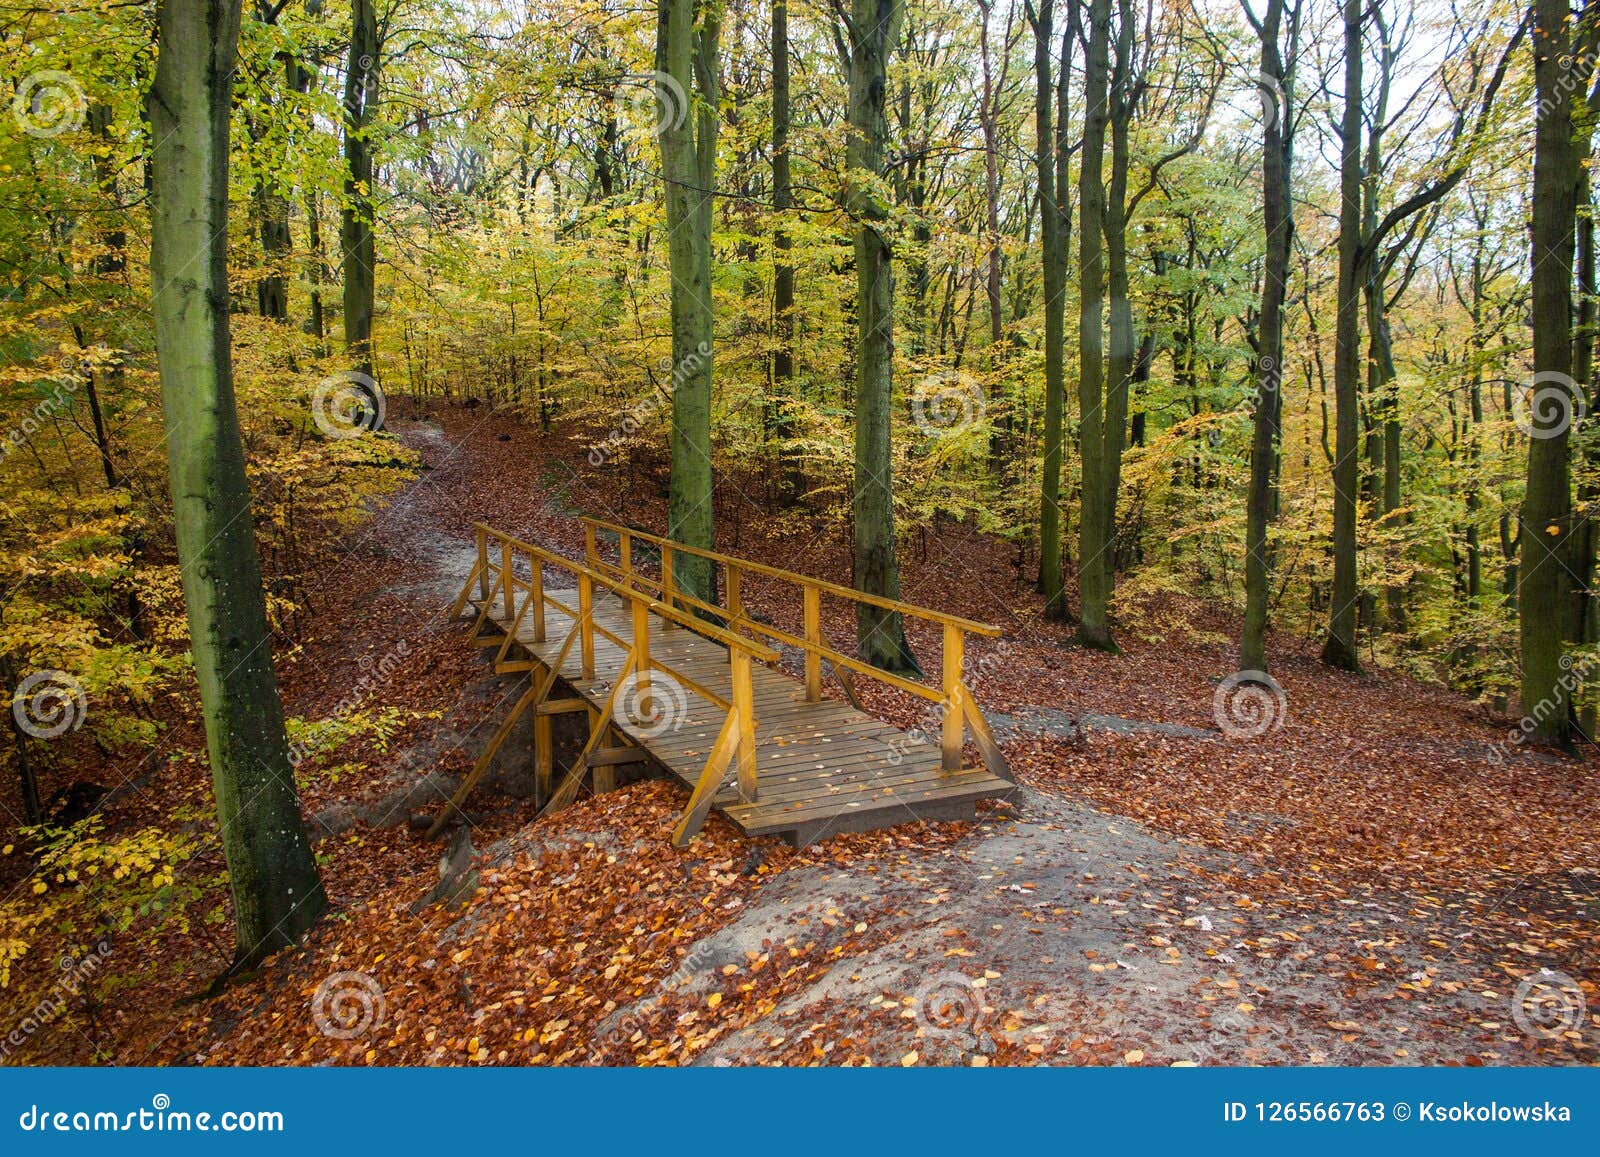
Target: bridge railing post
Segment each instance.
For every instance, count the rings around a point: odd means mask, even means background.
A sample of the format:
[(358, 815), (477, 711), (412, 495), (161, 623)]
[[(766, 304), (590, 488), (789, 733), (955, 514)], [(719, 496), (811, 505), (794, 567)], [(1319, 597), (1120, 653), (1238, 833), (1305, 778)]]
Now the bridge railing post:
[(593, 584), (589, 573), (583, 572), (578, 575), (579, 603), (579, 621), (577, 625), (579, 632), (582, 677), (586, 680), (593, 680), (595, 673), (595, 665), (593, 619)]
[(631, 590), (636, 587), (632, 558), (632, 536), (625, 531), (619, 534), (619, 547), (620, 565), (625, 577), (626, 584)]
[(805, 694), (807, 702), (818, 702), (821, 696), (821, 658), (820, 589), (807, 582), (803, 588), (803, 629), (805, 645)]
[(478, 575), (480, 601), (486, 602), (489, 596), (488, 534), (486, 530), (480, 526), (476, 532)]
[(742, 572), (740, 568), (730, 563), (725, 565), (725, 599), (730, 629), (736, 629), (741, 623), (744, 617), (744, 611), (742, 599)]
[(744, 802), (755, 802), (758, 795), (752, 667), (750, 653), (734, 646), (729, 651), (732, 681), (732, 709), (737, 717), (738, 737), (737, 760), (737, 779), (740, 798)]
[(529, 553), (531, 571), (530, 590), (529, 596), (532, 601), (531, 611), (533, 616), (534, 638), (536, 642), (543, 642), (546, 638), (546, 633), (542, 559), (536, 555)]
[(513, 563), (513, 549), (510, 540), (503, 540), (501, 547), (502, 586), (504, 594), (506, 620), (509, 624), (515, 620), (515, 579)]
[(585, 522), (585, 563), (593, 570), (598, 559), (597, 530), (593, 523)]
[(637, 714), (646, 721), (652, 717), (652, 703), (651, 678), (652, 662), (650, 654), (649, 620), (650, 616), (648, 601), (641, 597), (633, 597), (631, 601), (633, 640), (637, 694), (635, 698)]
[(964, 728), (964, 711), (961, 699), (961, 682), (964, 657), (964, 632), (953, 623), (945, 623), (943, 633), (942, 684), (941, 769), (948, 772), (961, 770)]
[(662, 602), (669, 607), (676, 607), (676, 582), (674, 566), (674, 553), (672, 547), (663, 545), (660, 549), (661, 587)]

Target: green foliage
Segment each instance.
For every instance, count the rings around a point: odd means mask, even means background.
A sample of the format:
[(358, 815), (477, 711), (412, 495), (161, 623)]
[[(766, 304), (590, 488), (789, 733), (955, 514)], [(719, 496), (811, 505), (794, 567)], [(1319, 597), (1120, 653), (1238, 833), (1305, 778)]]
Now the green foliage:
[[(44, 935), (67, 945), (91, 946), (134, 929), (150, 933), (170, 924), (179, 931), (187, 931), (194, 904), (204, 895), (212, 875), (191, 862), (199, 850), (200, 840), (177, 825), (173, 830), (149, 827), (127, 835), (107, 836), (100, 816), (92, 816), (68, 828), (44, 827), (19, 829), (17, 840), (33, 847), (34, 864), (27, 885), (0, 906), (0, 988), (10, 986), (15, 967)], [(6, 857), (20, 854), (17, 842), (0, 849)]]

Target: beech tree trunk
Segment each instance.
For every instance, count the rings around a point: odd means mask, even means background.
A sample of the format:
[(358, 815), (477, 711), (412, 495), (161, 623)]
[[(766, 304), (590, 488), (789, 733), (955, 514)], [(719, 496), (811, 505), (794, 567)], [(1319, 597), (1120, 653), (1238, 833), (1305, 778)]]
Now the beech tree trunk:
[(372, 146), (367, 133), (377, 103), (379, 79), (377, 20), (374, 0), (352, 0), (352, 30), (348, 56), (344, 99), (346, 173), (340, 239), (343, 261), (343, 305), (345, 345), (353, 370), (372, 378), (372, 329), (375, 306), (375, 213), (372, 189), (374, 171)]
[(1346, 0), (1344, 8), (1345, 56), (1345, 95), (1341, 128), (1340, 211), (1334, 381), (1335, 419), (1333, 530), (1332, 542), (1334, 569), (1328, 634), (1322, 652), (1322, 662), (1342, 669), (1360, 671), (1356, 639), (1358, 588), (1356, 542), (1359, 475), (1359, 313), (1362, 299), (1361, 268), (1362, 215), (1363, 47), (1362, 29), (1365, 7), (1363, 0)]
[(773, 302), (774, 338), (771, 367), (773, 398), (768, 403), (779, 408), (780, 416), (776, 426), (780, 433), (787, 433), (789, 423), (781, 408), (792, 387), (794, 363), (792, 346), (794, 325), (795, 275), (789, 257), (791, 243), (783, 215), (791, 206), (791, 171), (789, 150), (790, 88), (787, 0), (774, 0), (771, 20), (772, 112), (772, 202), (777, 218), (773, 234), (774, 265)]
[[(1000, 182), (998, 161), (1001, 105), (1009, 63), (1009, 37), (1003, 38), (1001, 67), (998, 79), (994, 74), (989, 29), (992, 7), (991, 0), (975, 0), (979, 10), (980, 56), (983, 85), (978, 116), (984, 154), (984, 209), (987, 250), (984, 261), (984, 283), (988, 322), (988, 367), (994, 379), (991, 401), (990, 469), (996, 478), (1005, 481), (1008, 471), (1012, 418), (1001, 369), (1006, 357), (1002, 304), (1002, 254), (999, 210)], [(1006, 29), (1008, 35), (1014, 9), (1008, 9)]]
[[(1253, 422), (1250, 485), (1247, 503), (1245, 579), (1246, 603), (1239, 661), (1240, 671), (1267, 671), (1266, 645), (1272, 562), (1268, 535), (1275, 508), (1276, 461), (1280, 431), (1283, 343), (1283, 314), (1293, 233), (1292, 200), (1292, 91), (1280, 47), (1285, 0), (1269, 0), (1260, 23), (1260, 83), (1263, 100), (1263, 206), (1265, 245), (1261, 304), (1253, 373), (1258, 388)], [(1291, 59), (1297, 42), (1298, 0), (1291, 24)]]
[(232, 382), (227, 279), (229, 133), (232, 87), (240, 23), (240, 0), (163, 0), (158, 17), (159, 55), (148, 107), (154, 137), (151, 263), (155, 328), (179, 562), (222, 839), (233, 896), (239, 967), (253, 965), (272, 952), (294, 944), (325, 910), (326, 900), (301, 817), (275, 675)]
[(1054, 0), (1041, 0), (1036, 13), (1030, 4), (1027, 11), (1035, 36), (1036, 89), (1035, 93), (1036, 163), (1040, 205), (1042, 278), (1044, 297), (1044, 350), (1045, 404), (1043, 420), (1043, 475), (1041, 484), (1039, 590), (1044, 597), (1047, 618), (1062, 620), (1068, 613), (1061, 572), (1061, 527), (1060, 490), (1065, 392), (1064, 343), (1067, 270), (1066, 236), (1071, 210), (1065, 203), (1067, 155), (1060, 136), (1066, 131), (1068, 78), (1071, 71), (1071, 32), (1061, 38), (1060, 109), (1052, 108), (1058, 98), (1051, 77)]
[[(1572, 364), (1572, 293), (1578, 160), (1565, 60), (1569, 60), (1568, 0), (1535, 0), (1533, 41), (1535, 82), (1539, 99), (1535, 130), (1531, 241), (1532, 263), (1531, 291), (1535, 397), (1527, 407), (1536, 420), (1529, 442), (1525, 497), (1521, 514), (1521, 562), (1518, 575), (1522, 710), (1538, 739), (1564, 744), (1570, 742), (1570, 688), (1560, 661), (1565, 653), (1564, 630), (1572, 581), (1569, 561), (1572, 515), (1568, 422), (1540, 423), (1538, 396), (1545, 391), (1570, 391)], [(1566, 412), (1572, 414), (1575, 400), (1568, 394)]]
[(1085, 646), (1105, 650), (1115, 649), (1107, 621), (1111, 589), (1109, 560), (1111, 515), (1105, 439), (1105, 368), (1103, 350), (1105, 189), (1103, 183), (1103, 156), (1108, 118), (1108, 82), (1111, 0), (1091, 0), (1085, 75), (1085, 116), (1079, 182), (1079, 270), (1080, 292), (1079, 345), (1079, 445), (1082, 479), (1082, 497), (1079, 533), (1080, 616), (1076, 638)]
[(1111, 142), (1111, 172), (1103, 208), (1109, 307), (1107, 311), (1109, 341), (1106, 360), (1106, 401), (1104, 427), (1105, 548), (1103, 556), (1107, 594), (1114, 589), (1117, 557), (1116, 524), (1123, 453), (1126, 447), (1129, 403), (1136, 359), (1135, 322), (1131, 304), (1127, 236), (1129, 214), (1128, 180), (1131, 161), (1130, 129), (1135, 113), (1135, 36), (1138, 19), (1131, 0), (1118, 0), (1118, 24), (1108, 111)]
[[(718, 126), (719, 81), (718, 65), (721, 7), (720, 0), (699, 4), (698, 20), (694, 0), (659, 0), (656, 65), (666, 80), (658, 82), (659, 140), (664, 178), (671, 287), (670, 301), (673, 357), (668, 537), (707, 550), (714, 541), (714, 489), (710, 433), (713, 378), (713, 309), (711, 275), (711, 232)], [(711, 561), (676, 551), (673, 568), (679, 590), (707, 602), (715, 601), (715, 571)]]
[[(854, 0), (849, 24), (850, 70), (847, 208), (855, 223), (854, 249), (857, 280), (857, 327), (853, 509), (853, 582), (858, 590), (892, 599), (899, 597), (892, 476), (893, 307), (892, 254), (883, 228), (890, 212), (875, 184), (882, 175), (887, 126), (885, 116), (886, 65), (898, 38), (904, 12), (902, 0)], [(888, 671), (918, 671), (918, 665), (907, 643), (900, 613), (857, 603), (857, 643), (862, 659)]]

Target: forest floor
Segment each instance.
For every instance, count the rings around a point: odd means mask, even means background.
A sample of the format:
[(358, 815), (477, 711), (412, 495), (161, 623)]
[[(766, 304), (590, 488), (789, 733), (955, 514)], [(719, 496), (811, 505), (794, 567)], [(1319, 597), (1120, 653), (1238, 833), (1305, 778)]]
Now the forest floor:
[[(210, 1001), (186, 1001), (220, 968), (226, 929), (170, 930), (164, 971), (102, 997), (92, 1024), (66, 1016), (17, 1059), (132, 1063), (1455, 1064), (1592, 1063), (1600, 1059), (1600, 836), (1594, 789), (1600, 758), (1561, 758), (1504, 743), (1508, 726), (1457, 695), (1382, 671), (1362, 678), (1323, 670), (1309, 641), (1279, 633), (1271, 648), (1284, 699), (1266, 735), (1231, 739), (1213, 711), (1218, 682), (1233, 670), (1228, 617), (1171, 599), (1123, 633), (1120, 656), (1074, 649), (1017, 569), (1014, 546), (951, 524), (915, 537), (903, 563), (905, 599), (1004, 625), (1002, 638), (972, 642), (973, 690), (997, 727), (1020, 788), (970, 823), (918, 824), (831, 838), (804, 850), (742, 838), (716, 815), (682, 853), (666, 841), (685, 794), (675, 784), (641, 782), (534, 823), (526, 799), (482, 790), (472, 798), (470, 848), (425, 842), (406, 819), (438, 808), (517, 692), (443, 615), (472, 562), (470, 523), (478, 519), (580, 557), (580, 512), (651, 528), (665, 524), (663, 472), (589, 467), (581, 444), (481, 410), (446, 409), (390, 424), (425, 460), (424, 472), (322, 567), (308, 640), (283, 668), (290, 711), (319, 719), (359, 692), (363, 712), (393, 705), (408, 721), (390, 743), (340, 751), (343, 774), (308, 774), (302, 787), (335, 910), (306, 941)], [(735, 480), (719, 479), (718, 520), (726, 550), (823, 577), (848, 575), (848, 541), (837, 519), (773, 515)], [(204, 799), (204, 785), (148, 764), (110, 806), (112, 822), (134, 823)], [(909, 727), (917, 706), (883, 690), (867, 701), (885, 719)], [(938, 640), (912, 633), (913, 648), (936, 655)]]

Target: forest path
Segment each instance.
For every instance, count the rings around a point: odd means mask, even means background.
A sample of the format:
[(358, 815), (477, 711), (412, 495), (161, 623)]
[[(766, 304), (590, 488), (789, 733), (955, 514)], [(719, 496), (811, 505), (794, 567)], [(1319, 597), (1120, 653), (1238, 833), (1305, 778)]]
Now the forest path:
[[(819, 1040), (850, 1038), (853, 1052), (883, 1065), (915, 1051), (930, 1063), (964, 1063), (991, 1054), (1119, 1061), (1138, 1050), (1153, 1063), (1437, 1063), (1481, 1056), (1517, 1060), (1521, 1034), (1479, 1026), (1510, 1021), (1506, 992), (1445, 975), (1428, 961), (1426, 930), (1410, 937), (1405, 894), (1274, 904), (1280, 863), (1180, 839), (1086, 804), (1078, 793), (1037, 779), (1012, 810), (1004, 810), (890, 869), (835, 862), (791, 867), (761, 887), (725, 926), (680, 947), (683, 962), (665, 980), (601, 1019), (590, 1045), (598, 1058), (615, 1058), (655, 1011), (701, 998), (723, 969), (763, 946), (806, 935), (839, 956), (826, 973), (701, 1052), (701, 1062), (740, 1063), (785, 1054), (801, 1060)], [(571, 516), (577, 507), (648, 523), (627, 501), (601, 501), (561, 459), (540, 462), (524, 431), (473, 420), (466, 438), (459, 423), (403, 422), (396, 429), (433, 467), (386, 515), (386, 548), (430, 572), (396, 592), (437, 605), (467, 578), (473, 555), (460, 527), (505, 505), (511, 478), (566, 481), (553, 493), (515, 493), (510, 526), (576, 547), (581, 532)], [(1193, 761), (1230, 747), (1213, 720), (1168, 708), (1152, 719), (1132, 719), (1123, 711), (1061, 711), (1046, 686), (996, 719), (1008, 752), (1028, 774), (1039, 743), (1094, 747), (1096, 730), (1113, 742), (1175, 747)], [(1229, 810), (1227, 825), (1270, 833), (1299, 823), (1264, 803)], [(1075, 667), (1083, 653), (1012, 636), (999, 648), (1046, 647), (1060, 663)], [(1441, 976), (1395, 1001), (1394, 986), (1370, 983), (1371, 972), (1413, 985), (1432, 968)], [(484, 848), (487, 861), (505, 857), (533, 828)], [(868, 947), (849, 934), (864, 923), (873, 929)], [(540, 855), (560, 850), (563, 837), (553, 832)], [(1437, 758), (1432, 735), (1410, 739)], [(1392, 959), (1374, 960), (1374, 944), (1386, 944)], [(579, 846), (595, 834), (579, 826)]]
[[(1334, 678), (1280, 639), (1287, 711), (1254, 740), (1224, 735), (1210, 706), (1228, 657), (1215, 643), (1129, 640), (1125, 656), (1089, 655), (1043, 623), (1025, 585), (1006, 583), (1006, 545), (951, 527), (907, 556), (907, 597), (1012, 627), (973, 662), (980, 700), (995, 716), (1022, 791), (972, 824), (909, 824), (797, 851), (739, 837), (717, 818), (684, 854), (666, 846), (684, 792), (667, 783), (636, 784), (533, 824), (518, 799), (475, 817), (474, 902), (413, 911), (439, 880), (433, 867), (369, 885), (351, 913), (237, 1002), (238, 1027), (202, 1053), (212, 1064), (275, 1058), (283, 1024), (307, 1021), (306, 991), (355, 967), (380, 981), (387, 1020), (360, 1040), (309, 1033), (298, 1058), (403, 1063), (490, 1063), (1355, 1064), (1525, 1063), (1593, 1059), (1600, 1032), (1585, 1018), (1571, 1039), (1545, 1040), (1519, 1027), (1513, 997), (1540, 966), (1592, 981), (1600, 938), (1592, 909), (1594, 834), (1568, 824), (1593, 767), (1549, 768), (1512, 752), (1502, 768), (1461, 752), (1490, 746), (1497, 734), (1458, 699), (1404, 680)], [(373, 630), (425, 631), (440, 720), (392, 754), (395, 782), (470, 762), (506, 692), (441, 614), (473, 560), (461, 528), (482, 517), (577, 557), (583, 543), (575, 509), (639, 525), (660, 525), (660, 479), (581, 469), (582, 446), (486, 414), (443, 411), (436, 421), (393, 422), (430, 468), (380, 514), (373, 550), (394, 563), (379, 596), (407, 613), (373, 617)], [(733, 509), (745, 553), (827, 576), (843, 552), (836, 533), (800, 551), (750, 503)], [(880, 695), (868, 709), (905, 728), (912, 710)]]

